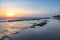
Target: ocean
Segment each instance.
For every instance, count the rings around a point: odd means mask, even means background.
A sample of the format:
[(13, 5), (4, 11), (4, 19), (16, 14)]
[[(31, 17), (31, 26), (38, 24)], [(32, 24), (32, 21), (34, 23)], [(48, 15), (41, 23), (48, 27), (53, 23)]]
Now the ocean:
[[(47, 22), (47, 24), (43, 26), (35, 26), (35, 28), (31, 28), (29, 27), (33, 25), (33, 23), (38, 23), (44, 20), (47, 20), (45, 19), (42, 20), (38, 20), (40, 21), (35, 20), (27, 21), (23, 21), (9, 22), (0, 22), (0, 37), (4, 36), (2, 35), (6, 35), (10, 36), (10, 39), (13, 40), (38, 40), (36, 39), (41, 40), (60, 40), (60, 20), (56, 19), (46, 19), (50, 22)], [(6, 38), (5, 40), (7, 40)]]

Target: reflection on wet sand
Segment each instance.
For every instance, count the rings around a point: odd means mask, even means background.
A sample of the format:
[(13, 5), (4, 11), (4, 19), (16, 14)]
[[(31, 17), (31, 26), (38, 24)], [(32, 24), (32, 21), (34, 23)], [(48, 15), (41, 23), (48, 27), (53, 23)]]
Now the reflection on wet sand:
[[(19, 33), (20, 30), (24, 30), (24, 29), (31, 28), (31, 26), (36, 27), (32, 25), (35, 25), (35, 24), (30, 24), (35, 22), (36, 23), (36, 26), (39, 26), (41, 24), (41, 25), (44, 25), (47, 23), (46, 21), (44, 22), (43, 21), (37, 21), (36, 19), (35, 21), (5, 22), (4, 23), (0, 23), (1, 26), (2, 28), (2, 30), (0, 32), (1, 35), (0, 36), (3, 35), (1, 39), (3, 40), (4, 38), (7, 38), (10, 35)], [(2, 31), (2, 33), (1, 32)], [(2, 25), (1, 24), (2, 24)], [(39, 25), (38, 24), (39, 24)]]
[(27, 28), (31, 25), (30, 22), (31, 21), (21, 21), (23, 22), (19, 21), (21, 22), (1, 22), (0, 25), (0, 37), (4, 35), (10, 35), (14, 33), (17, 33), (18, 30), (19, 32), (22, 28), (22, 30)]
[(13, 27), (17, 24), (15, 23), (7, 23), (9, 22), (5, 23), (4, 27), (2, 25), (2, 28), (4, 28), (3, 32), (4, 34), (8, 35), (13, 32), (16, 31), (16, 28), (11, 28)]
[[(4, 35), (5, 34), (10, 35), (11, 33), (15, 33), (17, 31), (26, 29), (32, 27), (30, 26), (36, 25), (34, 24), (31, 24), (31, 22), (34, 23), (35, 22), (37, 27), (38, 25), (39, 24), (40, 24), (39, 22), (41, 22), (41, 21), (28, 21), (24, 22), (26, 21), (22, 22), (8, 22), (2, 23), (1, 27), (2, 27)], [(45, 24), (47, 23), (42, 21), (42, 22), (44, 23), (41, 23), (43, 25), (44, 24)], [(0, 22), (0, 24), (1, 24), (1, 23)], [(4, 29), (3, 30), (3, 28), (4, 28)]]

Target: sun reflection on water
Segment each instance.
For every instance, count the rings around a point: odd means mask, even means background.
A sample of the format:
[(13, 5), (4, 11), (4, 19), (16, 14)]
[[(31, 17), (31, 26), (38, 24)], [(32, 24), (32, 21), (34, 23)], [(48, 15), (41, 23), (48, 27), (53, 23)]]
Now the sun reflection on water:
[(10, 34), (15, 32), (20, 29), (17, 29), (16, 25), (18, 24), (16, 22), (12, 22), (8, 23), (8, 22), (4, 25), (6, 26), (5, 30), (7, 31), (3, 32), (8, 35), (10, 35)]
[[(4, 23), (0, 23), (0, 28), (2, 28), (0, 29), (1, 31), (0, 31), (0, 34), (4, 35), (3, 34), (10, 35), (18, 31), (19, 31), (26, 28), (29, 27), (31, 24), (30, 23), (31, 21), (20, 21), (20, 22), (4, 22)], [(2, 30), (1, 30), (2, 29)]]

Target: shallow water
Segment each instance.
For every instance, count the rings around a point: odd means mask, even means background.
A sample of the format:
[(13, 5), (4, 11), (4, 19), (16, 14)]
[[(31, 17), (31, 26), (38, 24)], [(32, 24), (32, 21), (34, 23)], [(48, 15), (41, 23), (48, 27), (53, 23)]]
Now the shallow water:
[[(35, 26), (35, 28), (29, 28), (32, 24), (30, 24), (34, 22), (39, 23), (39, 21), (34, 20), (36, 21), (25, 21), (11, 22), (1, 22), (0, 25), (0, 36), (3, 35), (11, 35), (12, 33), (11, 40), (38, 40), (36, 39), (41, 40), (50, 40), (48, 39), (53, 40), (51, 39), (56, 40), (54, 39), (58, 40), (57, 39), (59, 40), (60, 38), (60, 20), (56, 19), (49, 19), (49, 23), (48, 21), (47, 24), (41, 27), (39, 26)], [(12, 34), (16, 32), (19, 31), (19, 34)], [(28, 28), (27, 29), (26, 29), (24, 28)], [(24, 30), (21, 29), (25, 29), (25, 30)], [(22, 31), (21, 31), (19, 30), (23, 30)], [(41, 21), (40, 20), (40, 22), (41, 22)]]
[(9, 35), (14, 32), (22, 29), (26, 27), (29, 27), (30, 26), (30, 22), (32, 21), (22, 21), (18, 22), (1, 22), (0, 25), (0, 35), (7, 34), (5, 35)]
[(13, 35), (11, 36), (11, 40), (60, 40), (60, 20), (56, 19), (49, 19), (50, 22), (49, 22), (45, 25), (42, 27), (36, 26), (36, 28), (29, 28), (25, 30), (23, 30), (18, 34)]

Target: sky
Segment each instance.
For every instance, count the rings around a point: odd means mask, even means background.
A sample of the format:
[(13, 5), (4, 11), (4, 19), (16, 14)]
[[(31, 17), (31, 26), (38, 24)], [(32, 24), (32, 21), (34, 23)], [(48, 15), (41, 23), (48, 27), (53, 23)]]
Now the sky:
[[(26, 17), (31, 16), (38, 16), (47, 15), (45, 16), (52, 14), (50, 15), (56, 14), (60, 14), (60, 0), (0, 0), (0, 17), (2, 13), (3, 14), (4, 13), (10, 11), (8, 10), (13, 10), (15, 12), (19, 15), (20, 13), (20, 17), (22, 14), (24, 16), (28, 16)], [(2, 16), (3, 16), (4, 15), (2, 15)]]

